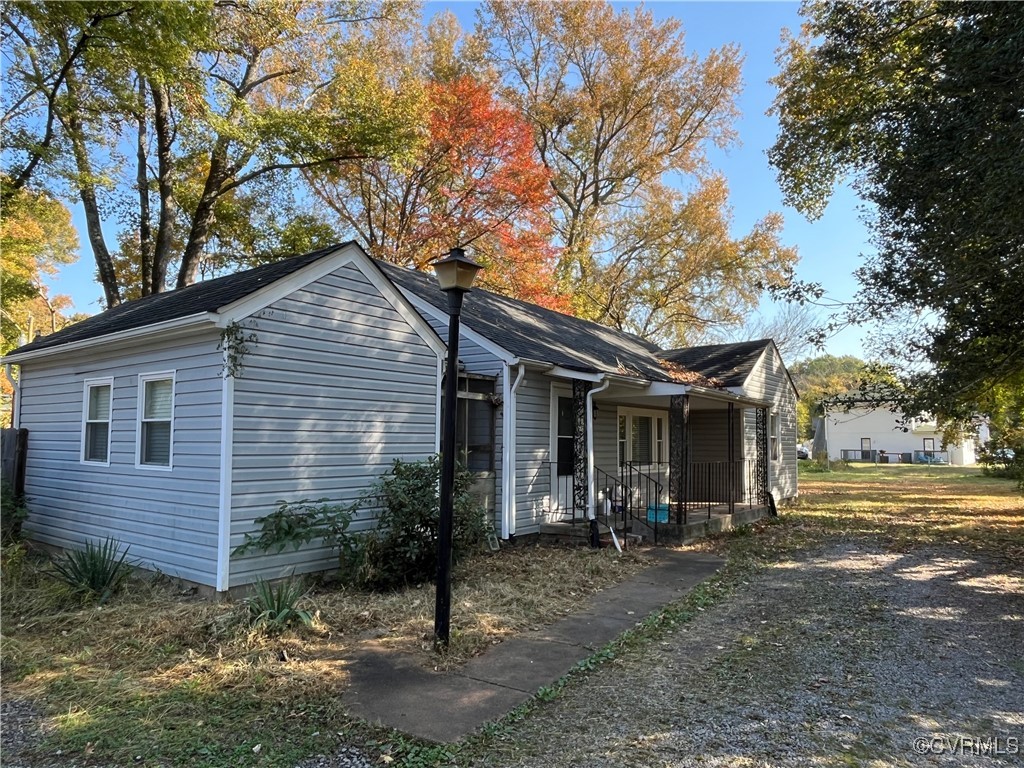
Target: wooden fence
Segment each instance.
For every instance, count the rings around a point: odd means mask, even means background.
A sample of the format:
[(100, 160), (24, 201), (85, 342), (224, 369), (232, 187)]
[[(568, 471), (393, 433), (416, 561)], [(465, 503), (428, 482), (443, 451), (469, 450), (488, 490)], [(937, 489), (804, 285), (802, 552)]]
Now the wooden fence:
[(26, 460), (28, 443), (28, 429), (18, 429), (8, 428), (0, 430), (0, 457), (2, 457), (2, 466), (0, 466), (0, 480), (4, 487), (11, 487), (18, 494), (24, 493)]

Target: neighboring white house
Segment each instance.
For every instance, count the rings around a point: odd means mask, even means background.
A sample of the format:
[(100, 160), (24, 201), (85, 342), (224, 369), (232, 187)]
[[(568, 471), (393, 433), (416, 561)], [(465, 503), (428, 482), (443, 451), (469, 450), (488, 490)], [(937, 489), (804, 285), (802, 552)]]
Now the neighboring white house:
[(943, 434), (933, 419), (916, 419), (904, 424), (899, 415), (885, 408), (863, 406), (848, 408), (833, 405), (828, 407), (822, 421), (829, 458), (859, 462), (970, 465), (975, 464), (975, 440), (967, 437), (955, 444), (943, 445)]
[[(414, 460), (438, 452), (447, 300), (431, 276), (376, 262), (351, 243), (127, 303), (15, 350), (2, 361), (19, 369), (14, 410), (16, 425), (30, 430), (25, 484), (30, 512), (23, 528), (27, 538), (63, 548), (112, 535), (131, 547), (130, 557), (148, 567), (222, 591), (256, 580), (331, 567), (334, 554), (324, 547), (238, 557), (231, 553), (280, 500), (324, 499), (353, 501), (397, 459)], [(699, 505), (762, 506), (797, 495), (795, 389), (772, 340), (665, 351), (637, 337), (487, 291), (475, 289), (464, 298), (460, 347), (459, 455), (477, 476), (500, 538), (535, 534), (548, 522), (591, 517), (610, 489), (641, 499), (640, 513), (682, 520)], [(376, 524), (370, 512), (353, 529)]]

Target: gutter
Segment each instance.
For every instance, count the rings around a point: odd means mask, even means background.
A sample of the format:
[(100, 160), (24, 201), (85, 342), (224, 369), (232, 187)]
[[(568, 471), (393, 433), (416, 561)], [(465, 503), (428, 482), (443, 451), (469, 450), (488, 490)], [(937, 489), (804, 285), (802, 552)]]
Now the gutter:
[(596, 521), (595, 506), (596, 495), (595, 490), (595, 470), (593, 446), (594, 442), (593, 427), (593, 396), (607, 389), (612, 384), (609, 378), (603, 377), (600, 386), (589, 390), (586, 397), (586, 417), (587, 451), (587, 477), (588, 489), (587, 518), (591, 521)]
[[(502, 508), (501, 537), (506, 540), (515, 534), (516, 526), (516, 461), (517, 443), (516, 439), (517, 421), (517, 391), (525, 377), (526, 367), (523, 362), (515, 360), (503, 367), (503, 409), (502, 420), (503, 438), (502, 467)], [(511, 367), (514, 363), (519, 365), (515, 381), (511, 383)]]
[(4, 364), (15, 363), (58, 355), (63, 355), (98, 346), (128, 341), (158, 333), (176, 330), (183, 331), (205, 325), (216, 326), (219, 315), (212, 312), (202, 312), (191, 315), (106, 335), (55, 345), (36, 350), (28, 350), (20, 353), (16, 352), (3, 358)]

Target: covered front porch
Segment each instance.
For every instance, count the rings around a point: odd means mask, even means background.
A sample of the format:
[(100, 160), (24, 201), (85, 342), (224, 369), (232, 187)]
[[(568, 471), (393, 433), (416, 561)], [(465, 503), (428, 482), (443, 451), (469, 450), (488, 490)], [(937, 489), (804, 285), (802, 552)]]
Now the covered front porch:
[(552, 384), (552, 428), (549, 507), (542, 533), (551, 534), (569, 527), (595, 544), (601, 534), (613, 531), (620, 541), (629, 534), (657, 542), (678, 542), (758, 518), (772, 509), (769, 487), (772, 417), (769, 405), (726, 391), (688, 385), (657, 383), (642, 388), (628, 382), (574, 380)]

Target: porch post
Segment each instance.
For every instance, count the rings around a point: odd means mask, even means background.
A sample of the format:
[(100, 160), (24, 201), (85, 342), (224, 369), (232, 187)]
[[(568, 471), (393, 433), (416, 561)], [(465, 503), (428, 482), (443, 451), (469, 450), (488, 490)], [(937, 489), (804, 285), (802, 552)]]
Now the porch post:
[(669, 493), (670, 501), (675, 507), (677, 524), (684, 524), (686, 520), (686, 508), (688, 500), (687, 479), (688, 475), (687, 456), (689, 406), (689, 395), (671, 395), (670, 399), (669, 420), (669, 460), (670, 464), (669, 481)]
[(586, 408), (587, 404), (587, 393), (590, 388), (590, 382), (579, 380), (574, 380), (572, 385), (574, 422), (573, 441), (573, 519), (577, 510), (587, 511), (588, 506), (588, 449)]
[(734, 474), (735, 450), (734, 418), (735, 412), (735, 403), (729, 402), (727, 406), (727, 460), (726, 464), (727, 470), (727, 485), (729, 497), (728, 501), (730, 515), (734, 514), (735, 510), (735, 478)]
[(766, 407), (758, 407), (756, 411), (756, 464), (755, 471), (756, 491), (759, 504), (763, 505), (767, 504), (768, 492), (768, 413)]

